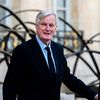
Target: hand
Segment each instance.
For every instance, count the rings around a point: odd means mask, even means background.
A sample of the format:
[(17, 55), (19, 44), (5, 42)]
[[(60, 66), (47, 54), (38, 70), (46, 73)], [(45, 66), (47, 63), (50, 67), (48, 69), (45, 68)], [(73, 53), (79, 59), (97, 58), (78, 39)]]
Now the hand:
[(95, 97), (95, 100), (99, 100), (99, 96), (98, 93)]

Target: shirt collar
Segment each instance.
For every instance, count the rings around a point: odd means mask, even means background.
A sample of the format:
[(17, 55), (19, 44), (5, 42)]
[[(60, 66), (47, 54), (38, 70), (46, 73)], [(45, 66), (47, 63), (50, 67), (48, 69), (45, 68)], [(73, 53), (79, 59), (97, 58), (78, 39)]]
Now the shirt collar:
[[(42, 50), (46, 47), (48, 46), (42, 42), (36, 34), (36, 38)], [(49, 48), (51, 44), (51, 41), (48, 45)]]

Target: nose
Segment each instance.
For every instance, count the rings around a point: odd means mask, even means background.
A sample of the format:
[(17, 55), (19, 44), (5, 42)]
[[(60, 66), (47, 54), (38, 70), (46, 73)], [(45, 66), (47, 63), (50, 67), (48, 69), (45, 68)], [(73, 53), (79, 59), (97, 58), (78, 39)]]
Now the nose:
[(48, 23), (46, 26), (46, 30), (49, 31), (50, 29), (50, 27)]
[(46, 29), (49, 29), (50, 27), (48, 23), (46, 26)]

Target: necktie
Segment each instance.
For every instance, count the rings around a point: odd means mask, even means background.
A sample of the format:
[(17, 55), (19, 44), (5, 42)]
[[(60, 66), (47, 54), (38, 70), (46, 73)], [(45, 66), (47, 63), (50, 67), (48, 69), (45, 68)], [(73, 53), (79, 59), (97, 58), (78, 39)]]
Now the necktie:
[(47, 53), (48, 62), (50, 71), (52, 75), (55, 74), (55, 70), (53, 61), (51, 55), (50, 48), (48, 47), (46, 47)]

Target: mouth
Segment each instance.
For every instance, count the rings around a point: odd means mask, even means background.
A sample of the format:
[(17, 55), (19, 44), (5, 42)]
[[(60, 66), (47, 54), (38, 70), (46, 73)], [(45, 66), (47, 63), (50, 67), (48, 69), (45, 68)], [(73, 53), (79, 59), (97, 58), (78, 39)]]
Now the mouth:
[(44, 34), (50, 35), (52, 33), (49, 33), (45, 32)]

